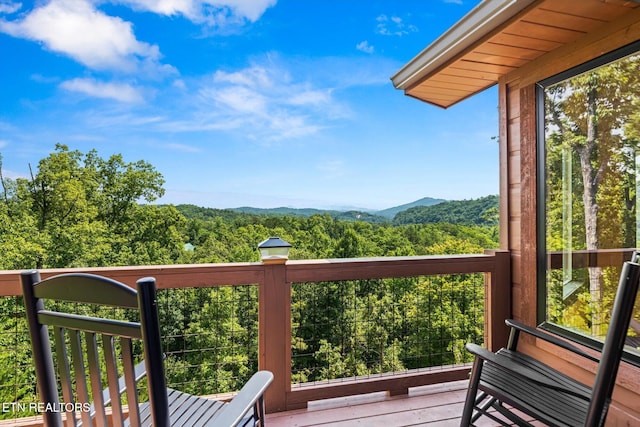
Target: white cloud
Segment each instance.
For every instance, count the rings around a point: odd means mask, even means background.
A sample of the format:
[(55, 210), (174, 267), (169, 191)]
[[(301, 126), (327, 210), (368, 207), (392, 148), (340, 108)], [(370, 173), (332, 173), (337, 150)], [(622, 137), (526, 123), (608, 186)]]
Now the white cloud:
[(268, 58), (264, 64), (255, 64), (242, 70), (231, 72), (217, 71), (211, 79), (205, 82), (199, 93), (202, 106), (201, 122), (222, 123), (233, 124), (233, 129), (240, 131), (257, 140), (266, 142), (311, 135), (323, 128), (328, 120), (339, 119), (344, 110), (333, 97), (333, 88), (318, 88), (309, 82), (296, 81), (286, 68), (277, 66), (272, 58)]
[(244, 17), (254, 23), (265, 12), (267, 8), (276, 4), (277, 0), (228, 0), (220, 2), (210, 1), (204, 2), (211, 5), (219, 4), (221, 3), (232, 10), (239, 15)]
[(35, 73), (30, 76), (31, 80), (32, 80), (39, 83), (49, 84), (53, 83), (57, 83), (60, 79), (57, 77), (46, 76), (38, 73)]
[(315, 105), (328, 104), (332, 102), (331, 96), (332, 90), (317, 90), (310, 89), (306, 90), (303, 90), (299, 92), (292, 95), (288, 100), (289, 104), (302, 106), (307, 105)]
[(228, 73), (223, 71), (217, 71), (214, 76), (214, 81), (221, 83), (230, 83), (235, 85), (251, 87), (261, 87), (265, 88), (273, 85), (271, 78), (266, 68), (259, 66), (254, 66), (239, 72)]
[(268, 140), (276, 140), (302, 137), (314, 134), (321, 130), (323, 126), (310, 120), (307, 116), (299, 114), (293, 114), (284, 110), (277, 112), (271, 117), (268, 123)]
[(22, 4), (17, 2), (7, 1), (0, 0), (0, 14), (11, 14), (17, 12), (22, 6)]
[(178, 143), (170, 143), (163, 145), (167, 148), (174, 151), (177, 151), (189, 153), (197, 153), (203, 151), (199, 148), (194, 146)]
[(376, 18), (377, 23), (378, 21), (376, 32), (383, 35), (396, 36), (401, 36), (406, 35), (413, 32), (417, 32), (419, 30), (413, 25), (409, 24), (405, 24), (402, 18), (395, 16), (389, 17), (383, 14)]
[(220, 107), (232, 110), (239, 113), (254, 114), (264, 116), (267, 112), (267, 105), (265, 97), (258, 92), (246, 87), (240, 86), (227, 87), (204, 91), (203, 95), (209, 97), (217, 103)]
[[(97, 0), (49, 0), (38, 3), (27, 13), (12, 20), (5, 17), (0, 17), (0, 31), (13, 36), (38, 42), (51, 51), (64, 54), (92, 69), (144, 74), (153, 77), (175, 73), (175, 68), (160, 63), (161, 55), (158, 46), (138, 40), (134, 33), (132, 23), (115, 16), (109, 16), (96, 8)], [(113, 2), (125, 4), (135, 9), (168, 16), (180, 15), (197, 23), (207, 24), (221, 29), (231, 25), (240, 25), (258, 20), (278, 0), (110, 0)], [(10, 0), (0, 0), (0, 16), (13, 13), (22, 8), (22, 3), (14, 2)]]
[(128, 84), (120, 83), (109, 83), (99, 82), (93, 79), (76, 78), (61, 83), (60, 87), (66, 90), (85, 94), (93, 97), (111, 99), (127, 103), (138, 103), (144, 100), (140, 91)]
[(159, 14), (168, 16), (181, 15), (189, 17), (195, 15), (197, 10), (198, 4), (192, 0), (123, 0), (120, 2), (126, 4), (135, 9), (149, 11)]
[(164, 125), (168, 120), (168, 116), (158, 114), (158, 115), (150, 114), (144, 111), (140, 112), (138, 108), (129, 109), (123, 108), (119, 104), (110, 108), (88, 109), (82, 114), (78, 114), (78, 117), (82, 117), (89, 129), (124, 129), (133, 130), (137, 128), (147, 130), (158, 129)]
[(247, 21), (254, 22), (258, 20), (270, 6), (276, 5), (277, 0), (120, 0), (124, 3), (136, 9), (145, 10), (168, 16), (181, 15), (196, 23), (203, 23), (222, 27), (231, 24), (241, 24)]
[(185, 81), (181, 79), (176, 79), (172, 84), (173, 87), (178, 89), (181, 90), (186, 90), (187, 88)]
[(21, 20), (10, 21), (0, 20), (0, 31), (19, 37), (43, 43), (49, 50), (67, 55), (92, 69), (131, 72), (143, 70), (147, 73), (165, 73), (173, 71), (172, 67), (160, 64), (160, 54), (158, 46), (138, 41), (135, 36), (131, 24), (118, 17), (109, 16), (95, 9), (89, 0), (53, 0), (43, 6), (34, 9)]
[(363, 52), (371, 54), (374, 53), (374, 48), (371, 44), (370, 46), (367, 40), (361, 42), (356, 45), (356, 49)]

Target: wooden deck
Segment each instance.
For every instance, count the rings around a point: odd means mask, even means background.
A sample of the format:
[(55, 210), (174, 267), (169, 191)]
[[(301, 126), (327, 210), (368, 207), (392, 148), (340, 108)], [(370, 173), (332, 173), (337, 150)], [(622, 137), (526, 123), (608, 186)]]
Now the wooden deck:
[[(392, 427), (415, 426), (458, 426), (463, 408), (467, 384), (466, 380), (417, 388), (411, 391), (409, 395), (390, 397), (383, 393), (322, 401), (309, 403), (309, 407), (305, 409), (271, 414), (267, 415), (266, 425), (270, 427), (343, 426)], [(498, 426), (486, 418), (478, 422), (477, 426)]]

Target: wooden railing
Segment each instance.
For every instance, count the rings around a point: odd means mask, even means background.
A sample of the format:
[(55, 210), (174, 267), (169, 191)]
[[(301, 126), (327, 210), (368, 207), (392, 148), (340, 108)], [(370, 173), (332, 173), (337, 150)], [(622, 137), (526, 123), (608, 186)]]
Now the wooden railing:
[[(89, 272), (104, 275), (133, 286), (137, 279), (146, 276), (155, 276), (159, 289), (171, 289), (256, 284), (259, 288), (259, 336), (258, 367), (273, 371), (275, 379), (266, 394), (267, 412), (275, 412), (305, 407), (308, 401), (373, 392), (386, 391), (393, 394), (406, 393), (407, 388), (467, 378), (469, 366), (456, 366), (390, 375), (382, 375), (292, 388), (291, 379), (291, 283), (334, 281), (476, 273), (485, 273), (485, 346), (495, 350), (506, 343), (507, 335), (504, 319), (510, 317), (510, 254), (506, 251), (488, 251), (484, 254), (432, 256), (313, 260), (291, 260), (285, 263), (244, 263), (88, 268), (40, 270), (43, 277), (64, 272)], [(20, 296), (19, 271), (1, 271), (0, 276), (0, 296)]]

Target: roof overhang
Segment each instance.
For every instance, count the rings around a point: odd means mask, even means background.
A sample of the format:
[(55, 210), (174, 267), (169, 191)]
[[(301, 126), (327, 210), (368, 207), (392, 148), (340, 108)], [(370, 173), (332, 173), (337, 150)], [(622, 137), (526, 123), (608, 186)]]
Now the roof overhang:
[(404, 90), (405, 94), (435, 105), (446, 108), (497, 83), (500, 77), (523, 66), (544, 54), (573, 41), (598, 27), (619, 17), (638, 6), (637, 2), (628, 0), (527, 0), (484, 0), (459, 21), (403, 67), (391, 78), (395, 88)]

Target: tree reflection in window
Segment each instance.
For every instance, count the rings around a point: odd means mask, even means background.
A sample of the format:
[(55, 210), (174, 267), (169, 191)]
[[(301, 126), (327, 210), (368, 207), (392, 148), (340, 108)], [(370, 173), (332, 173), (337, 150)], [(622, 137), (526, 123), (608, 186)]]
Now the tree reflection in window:
[(619, 266), (607, 267), (583, 266), (585, 258), (576, 257), (576, 253), (596, 251), (606, 249), (632, 248), (640, 246), (639, 221), (636, 195), (640, 180), (640, 60), (640, 54), (634, 53), (596, 67), (582, 66), (571, 76), (542, 84), (544, 107), (544, 157), (545, 231), (546, 261), (555, 256), (562, 266), (546, 265), (546, 321), (596, 338), (605, 336), (612, 302), (616, 290)]

